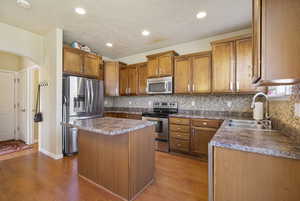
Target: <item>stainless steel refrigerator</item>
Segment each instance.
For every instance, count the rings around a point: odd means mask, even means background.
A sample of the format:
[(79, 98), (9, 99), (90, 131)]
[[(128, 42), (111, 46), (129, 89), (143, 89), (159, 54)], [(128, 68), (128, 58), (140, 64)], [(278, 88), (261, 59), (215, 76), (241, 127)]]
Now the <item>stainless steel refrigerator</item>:
[[(103, 86), (103, 80), (90, 79), (81, 77), (73, 76), (63, 76), (63, 121), (68, 122), (80, 119), (94, 118), (99, 117), (103, 117), (103, 109), (104, 111), (103, 103), (104, 99)], [(77, 153), (78, 151), (77, 137), (78, 133), (76, 128), (69, 127), (67, 126), (63, 126), (63, 151), (64, 155), (72, 155)]]

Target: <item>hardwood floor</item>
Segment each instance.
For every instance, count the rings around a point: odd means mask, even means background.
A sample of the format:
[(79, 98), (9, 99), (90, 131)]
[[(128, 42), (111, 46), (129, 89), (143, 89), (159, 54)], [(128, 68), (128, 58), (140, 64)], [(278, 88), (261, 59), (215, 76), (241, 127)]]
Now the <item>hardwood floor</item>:
[[(54, 160), (38, 152), (6, 160), (0, 161), (0, 200), (3, 201), (92, 201), (121, 201), (109, 193), (102, 190), (82, 179), (77, 176), (77, 157), (66, 158), (59, 160)], [(135, 201), (207, 201), (208, 186), (207, 182), (208, 178), (208, 167), (207, 163), (179, 156), (158, 152), (156, 152), (156, 161), (155, 180)]]

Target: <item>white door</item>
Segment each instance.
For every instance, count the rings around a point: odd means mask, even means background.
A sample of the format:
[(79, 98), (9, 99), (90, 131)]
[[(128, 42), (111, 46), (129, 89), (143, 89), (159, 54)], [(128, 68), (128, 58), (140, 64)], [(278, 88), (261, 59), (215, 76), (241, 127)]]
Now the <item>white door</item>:
[(22, 140), (27, 143), (27, 138), (26, 140), (27, 134), (28, 123), (27, 120), (27, 78), (27, 71), (22, 71), (18, 73), (18, 139)]
[(15, 139), (14, 131), (15, 127), (15, 120), (14, 101), (15, 97), (14, 82), (14, 73), (10, 72), (4, 72), (0, 71), (0, 90), (1, 94), (0, 101), (0, 141)]

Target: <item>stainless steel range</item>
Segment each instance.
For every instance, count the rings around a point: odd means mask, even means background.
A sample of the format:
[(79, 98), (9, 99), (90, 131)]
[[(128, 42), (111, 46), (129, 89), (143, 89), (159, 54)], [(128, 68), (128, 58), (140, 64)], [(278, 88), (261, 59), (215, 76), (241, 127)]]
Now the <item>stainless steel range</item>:
[(177, 103), (159, 102), (154, 102), (153, 105), (153, 112), (146, 112), (142, 113), (143, 119), (144, 120), (152, 121), (156, 122), (156, 131), (157, 135), (155, 139), (156, 149), (156, 150), (164, 152), (169, 152), (169, 125), (168, 123), (170, 114), (173, 114), (178, 112), (178, 108)]

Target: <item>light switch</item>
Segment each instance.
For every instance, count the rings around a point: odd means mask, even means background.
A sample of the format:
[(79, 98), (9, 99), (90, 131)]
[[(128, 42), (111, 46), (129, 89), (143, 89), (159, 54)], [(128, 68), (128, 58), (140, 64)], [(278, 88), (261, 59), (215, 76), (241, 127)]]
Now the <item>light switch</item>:
[(295, 112), (295, 117), (300, 117), (300, 103), (295, 103), (295, 109), (294, 114)]

